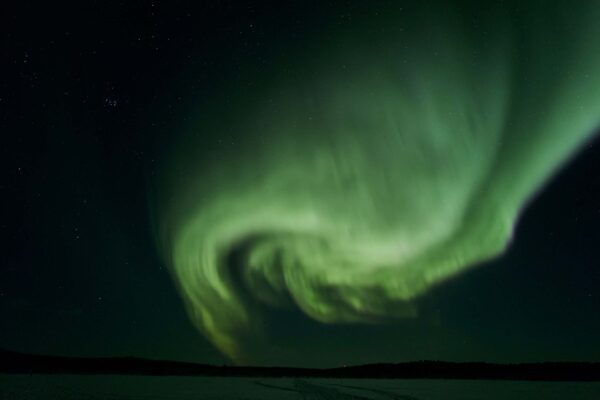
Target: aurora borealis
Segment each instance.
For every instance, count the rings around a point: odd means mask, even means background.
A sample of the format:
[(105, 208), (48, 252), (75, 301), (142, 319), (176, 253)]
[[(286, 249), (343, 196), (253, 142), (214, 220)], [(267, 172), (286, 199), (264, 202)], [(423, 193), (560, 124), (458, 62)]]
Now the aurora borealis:
[(0, 219), (0, 349), (28, 353), (75, 356), (128, 356), (207, 363), (321, 367), (423, 360), (507, 362), (600, 361), (600, 273), (597, 245), (600, 240), (600, 67), (600, 8), (597, 1), (430, 1), (346, 0), (154, 2), (82, 2), (67, 11), (47, 2), (8, 2), (3, 9), (0, 74), (1, 196)]
[(264, 333), (260, 315), (269, 307), (297, 307), (313, 319), (325, 323), (375, 322), (418, 315), (412, 300), (466, 269), (501, 254), (510, 243), (519, 216), (531, 198), (566, 160), (593, 134), (600, 121), (600, 37), (600, 7), (588, 2), (581, 6), (545, 6), (543, 19), (538, 11), (541, 4), (492, 6), (480, 11), (479, 5), (458, 2), (392, 8), (384, 18), (359, 17), (352, 32), (328, 26), (318, 33), (327, 39), (292, 51), (295, 55), (275, 66), (276, 73), (251, 90), (233, 94), (224, 103), (218, 96), (208, 109), (198, 109), (184, 135), (185, 156), (175, 155), (173, 171), (158, 188), (168, 198), (158, 210), (158, 237), (193, 323), (223, 352), (234, 359), (246, 361), (243, 348)]

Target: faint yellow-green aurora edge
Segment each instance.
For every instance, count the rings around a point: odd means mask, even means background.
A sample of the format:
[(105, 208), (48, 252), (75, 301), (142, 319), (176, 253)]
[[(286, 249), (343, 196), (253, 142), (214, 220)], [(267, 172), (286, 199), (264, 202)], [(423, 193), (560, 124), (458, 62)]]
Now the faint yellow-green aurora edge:
[(367, 322), (416, 315), (411, 301), (432, 287), (467, 268), (502, 253), (511, 238), (519, 213), (545, 181), (592, 135), (600, 120), (600, 6), (592, 2), (584, 6), (571, 4), (568, 11), (548, 5), (543, 17), (536, 17), (536, 6), (519, 11), (526, 29), (511, 21), (506, 10), (491, 10), (484, 18), (495, 23), (485, 32), (453, 22), (439, 24), (439, 16), (419, 15), (418, 23), (406, 22), (416, 16), (409, 13), (375, 47), (373, 34), (363, 42), (341, 32), (336, 46), (325, 44), (311, 56), (299, 58), (293, 71), (274, 77), (266, 89), (240, 95), (237, 120), (205, 123), (205, 114), (228, 106), (216, 103), (212, 110), (202, 110), (194, 131), (209, 131), (201, 140), (188, 139), (187, 154), (172, 169), (180, 173), (163, 187), (168, 199), (158, 213), (160, 240), (193, 323), (226, 355), (242, 361), (246, 339), (261, 336), (260, 306), (295, 305), (309, 316), (324, 323)]

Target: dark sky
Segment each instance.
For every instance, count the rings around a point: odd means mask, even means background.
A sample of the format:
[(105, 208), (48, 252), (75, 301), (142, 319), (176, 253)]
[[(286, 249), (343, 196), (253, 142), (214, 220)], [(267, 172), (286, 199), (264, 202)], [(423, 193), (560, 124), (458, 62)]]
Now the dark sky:
[[(89, 6), (61, 7), (43, 2), (5, 2), (0, 8), (0, 130), (1, 144), (0, 206), (0, 347), (19, 351), (80, 356), (131, 355), (212, 363), (228, 363), (190, 324), (178, 294), (156, 248), (148, 199), (164, 147), (185, 118), (189, 103), (226, 85), (227, 79), (248, 63), (265, 66), (319, 23), (345, 23), (357, 7), (321, 2), (298, 2), (284, 7), (266, 3), (193, 2), (88, 2)], [(514, 242), (505, 255), (441, 285), (419, 301), (423, 316), (413, 320), (375, 326), (321, 325), (294, 311), (278, 311), (271, 315), (273, 348), (261, 363), (323, 366), (422, 359), (503, 361), (600, 360), (600, 230), (600, 143), (593, 139), (534, 199), (519, 222)]]

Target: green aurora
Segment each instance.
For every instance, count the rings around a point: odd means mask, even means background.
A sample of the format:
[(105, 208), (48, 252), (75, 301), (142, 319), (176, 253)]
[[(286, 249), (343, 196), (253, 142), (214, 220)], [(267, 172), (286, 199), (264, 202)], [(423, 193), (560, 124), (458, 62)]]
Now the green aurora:
[(591, 136), (600, 120), (600, 2), (557, 3), (543, 2), (482, 8), (479, 3), (461, 2), (406, 6), (384, 16), (369, 12), (349, 26), (313, 28), (285, 57), (278, 57), (272, 72), (253, 69), (231, 83), (226, 95), (214, 95), (191, 112), (193, 121), (178, 137), (170, 158), (165, 159), (156, 210), (159, 242), (194, 324), (223, 352), (236, 361), (247, 360), (246, 348), (268, 331), (261, 316), (268, 307), (297, 307), (313, 319), (326, 323), (369, 323), (418, 315), (413, 300), (441, 282), (502, 253), (510, 243), (520, 213), (545, 182)]

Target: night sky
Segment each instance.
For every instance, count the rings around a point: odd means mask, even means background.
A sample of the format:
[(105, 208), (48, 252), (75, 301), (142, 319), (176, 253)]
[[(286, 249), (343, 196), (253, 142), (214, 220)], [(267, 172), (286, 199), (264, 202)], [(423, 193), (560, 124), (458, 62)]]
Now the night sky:
[[(7, 2), (0, 6), (0, 152), (2, 171), (0, 178), (0, 348), (26, 352), (78, 356), (136, 356), (220, 364), (238, 362), (267, 365), (329, 366), (428, 359), (456, 361), (520, 362), (537, 361), (600, 361), (600, 141), (587, 131), (548, 136), (545, 120), (569, 121), (573, 110), (585, 109), (585, 118), (600, 122), (600, 78), (584, 72), (586, 67), (600, 65), (592, 53), (598, 43), (573, 9), (562, 18), (562, 8), (547, 6), (544, 13), (535, 12), (543, 2), (530, 2), (529, 7), (481, 10), (471, 1), (458, 1), (453, 16), (465, 24), (455, 38), (440, 20), (450, 18), (436, 2), (419, 8), (392, 1), (214, 2), (161, 2), (123, 1), (61, 7), (43, 2)], [(463, 218), (476, 230), (495, 221), (487, 207), (518, 212), (511, 234), (499, 228), (498, 239), (511, 242), (501, 256), (485, 250), (486, 238), (469, 239), (469, 253), (459, 244), (454, 245), (470, 264), (447, 273), (440, 282), (414, 278), (425, 289), (385, 292), (386, 277), (373, 292), (362, 287), (361, 274), (340, 284), (347, 275), (314, 275), (332, 285), (318, 304), (304, 302), (290, 277), (285, 299), (305, 305), (277, 309), (259, 300), (278, 287), (261, 286), (246, 275), (225, 280), (240, 294), (242, 308), (230, 308), (201, 283), (208, 275), (186, 255), (192, 239), (210, 229), (213, 215), (226, 216), (210, 233), (220, 239), (249, 225), (243, 236), (235, 237), (218, 258), (234, 276), (253, 245), (272, 251), (277, 279), (284, 275), (286, 254), (327, 261), (315, 273), (340, 271), (331, 266), (332, 254), (348, 244), (306, 243), (289, 212), (305, 206), (320, 216), (334, 214), (330, 223), (305, 229), (338, 239), (348, 215), (361, 217), (356, 238), (382, 238), (403, 210), (394, 199), (418, 193), (428, 209), (422, 214), (410, 208), (409, 238), (449, 224), (455, 214), (441, 212), (431, 189), (440, 189), (444, 204), (453, 203), (445, 185), (428, 185), (428, 178), (411, 180), (405, 191), (375, 190), (374, 178), (348, 157), (347, 136), (337, 137), (352, 110), (362, 108), (356, 127), (377, 113), (363, 108), (362, 90), (388, 105), (405, 100), (440, 108), (453, 103), (465, 71), (466, 94), (495, 110), (505, 95), (508, 112), (499, 135), (473, 133), (504, 145), (494, 175), (487, 175)], [(308, 163), (305, 174), (321, 178), (324, 186), (290, 190), (280, 175), (304, 166), (302, 140), (314, 141), (314, 151), (337, 151), (326, 164), (315, 156), (317, 168), (342, 168), (340, 190)], [(416, 89), (433, 88), (425, 96), (396, 99), (395, 81), (363, 76), (396, 64), (385, 57), (404, 41), (414, 50), (407, 68)], [(413, 161), (433, 165), (431, 176), (438, 177), (444, 165), (469, 182), (460, 171), (477, 171), (491, 147), (471, 139), (471, 150), (443, 159), (424, 150)], [(496, 20), (497, 15), (510, 22), (514, 47), (509, 62), (511, 89), (502, 95), (502, 55), (486, 58), (487, 50), (503, 40), (503, 23)], [(368, 139), (382, 164), (365, 162), (379, 172), (401, 170), (398, 158), (380, 153), (394, 145), (383, 139)], [(207, 296), (225, 325), (208, 328), (199, 311)], [(543, 145), (579, 135), (554, 160), (546, 161)], [(539, 170), (545, 174), (512, 196), (495, 195)], [(348, 193), (366, 196), (387, 212), (374, 217)], [(276, 211), (263, 220), (240, 221), (239, 215), (253, 215), (262, 215), (262, 205)], [(295, 96), (304, 90), (326, 92), (311, 95), (312, 109)], [(250, 334), (231, 314), (249, 315)], [(231, 349), (230, 340), (243, 343), (244, 358)], [(566, 98), (581, 88), (582, 104)], [(440, 29), (430, 42), (421, 36), (430, 29)], [(360, 297), (360, 308), (347, 308), (353, 295)], [(538, 54), (526, 50), (542, 37)], [(412, 175), (385, 175), (388, 183)], [(424, 121), (417, 105), (409, 117)], [(436, 53), (436, 45), (449, 51), (448, 59)], [(486, 114), (474, 127), (491, 125)], [(355, 137), (359, 152), (365, 149), (363, 138)], [(261, 333), (252, 333), (258, 317)], [(306, 284), (321, 295), (323, 287)], [(583, 116), (571, 125), (585, 126)], [(533, 166), (521, 160), (542, 160)], [(472, 165), (464, 154), (474, 154)]]

